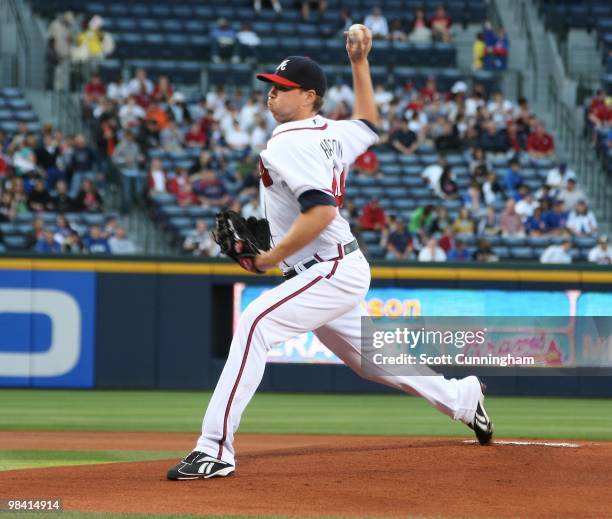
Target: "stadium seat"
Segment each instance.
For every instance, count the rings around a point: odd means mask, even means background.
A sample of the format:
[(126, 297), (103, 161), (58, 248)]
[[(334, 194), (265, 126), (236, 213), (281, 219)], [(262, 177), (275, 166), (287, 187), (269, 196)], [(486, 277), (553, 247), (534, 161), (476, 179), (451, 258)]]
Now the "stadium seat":
[(597, 238), (594, 236), (574, 236), (573, 241), (574, 245), (581, 248), (586, 248), (590, 249), (597, 245)]
[(551, 241), (550, 237), (545, 235), (543, 236), (528, 236), (527, 239), (527, 244), (533, 247), (545, 247), (549, 245)]
[(502, 244), (512, 247), (526, 246), (527, 241), (525, 237), (513, 236), (504, 236), (506, 237), (502, 237)]
[(522, 246), (520, 247), (510, 247), (510, 256), (512, 259), (529, 260), (535, 257), (535, 254), (531, 247)]
[(505, 246), (493, 246), (492, 249), (493, 253), (500, 259), (508, 259), (510, 256), (509, 248)]
[(7, 251), (11, 251), (24, 250), (26, 247), (26, 237), (22, 235), (13, 235), (11, 236), (4, 236), (3, 241)]

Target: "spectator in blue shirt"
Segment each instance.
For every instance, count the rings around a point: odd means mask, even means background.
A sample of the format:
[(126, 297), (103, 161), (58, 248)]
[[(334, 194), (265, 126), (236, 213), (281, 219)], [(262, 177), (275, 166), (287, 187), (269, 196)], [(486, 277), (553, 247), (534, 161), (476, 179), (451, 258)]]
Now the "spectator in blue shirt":
[(100, 227), (96, 225), (92, 225), (90, 228), (89, 235), (84, 238), (83, 242), (84, 250), (92, 254), (102, 254), (107, 253), (108, 255), (111, 251), (107, 240), (105, 236), (104, 236)]
[(211, 53), (213, 62), (217, 63), (221, 62), (222, 55), (231, 56), (231, 62), (236, 63), (240, 62), (239, 51), (239, 47), (237, 43), (237, 38), (236, 31), (232, 29), (228, 22), (225, 18), (222, 18), (217, 21), (217, 25), (211, 32), (211, 40), (210, 44), (211, 48)]
[(83, 181), (86, 177), (91, 179), (95, 177), (95, 155), (93, 149), (87, 143), (83, 134), (77, 134), (74, 139), (74, 148), (72, 152), (72, 158), (68, 166), (69, 171), (71, 175), (71, 195), (75, 197)]
[(510, 166), (506, 173), (504, 177), (504, 188), (508, 197), (516, 198), (518, 191), (519, 186), (523, 183), (523, 178), (520, 173), (520, 162), (516, 159), (512, 159), (510, 162)]
[(231, 198), (223, 182), (216, 176), (212, 170), (204, 170), (198, 175), (194, 175), (194, 181), (193, 183), (194, 191), (199, 197), (201, 204), (208, 207), (220, 207), (230, 204)]
[(447, 254), (447, 261), (469, 261), (472, 259), (466, 248), (464, 241), (460, 240), (456, 240), (455, 245)]
[(543, 216), (546, 223), (547, 231), (556, 235), (562, 235), (567, 234), (566, 228), (567, 224), (568, 214), (565, 210), (563, 201), (557, 200), (554, 205), (553, 209), (546, 212)]
[(528, 217), (525, 223), (525, 229), (527, 233), (531, 236), (541, 236), (547, 233), (547, 223), (543, 216), (543, 212), (541, 207), (536, 207), (532, 215)]
[(398, 218), (395, 222), (395, 230), (389, 234), (386, 247), (386, 259), (407, 259), (411, 257), (413, 253), (413, 244), (411, 235), (407, 229), (403, 220)]
[(507, 67), (508, 56), (509, 46), (509, 41), (508, 37), (503, 28), (499, 28), (495, 36), (493, 47), (493, 62), (495, 70), (505, 70)]
[(42, 253), (61, 253), (62, 249), (61, 245), (55, 241), (54, 234), (52, 231), (45, 230), (41, 238), (37, 242), (35, 246), (35, 251)]

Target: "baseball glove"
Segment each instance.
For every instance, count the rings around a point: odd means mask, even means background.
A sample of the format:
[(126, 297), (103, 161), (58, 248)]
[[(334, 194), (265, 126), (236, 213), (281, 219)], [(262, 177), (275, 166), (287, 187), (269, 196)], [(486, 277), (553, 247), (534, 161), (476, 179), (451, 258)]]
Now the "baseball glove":
[(258, 219), (251, 217), (246, 220), (233, 210), (224, 210), (216, 215), (216, 227), (212, 234), (215, 241), (220, 246), (221, 252), (235, 261), (243, 268), (250, 272), (260, 274), (264, 273), (255, 267), (254, 260), (256, 255), (270, 249), (271, 234), (268, 221), (264, 219)]

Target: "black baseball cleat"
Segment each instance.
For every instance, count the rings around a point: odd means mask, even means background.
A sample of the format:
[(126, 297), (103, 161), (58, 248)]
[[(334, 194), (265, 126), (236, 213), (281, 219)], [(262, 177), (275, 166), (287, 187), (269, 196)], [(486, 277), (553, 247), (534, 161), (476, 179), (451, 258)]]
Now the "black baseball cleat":
[(490, 443), (493, 435), (493, 425), (484, 408), (484, 390), (486, 386), (481, 383), (481, 394), (479, 398), (473, 422), (468, 425), (474, 432), (480, 444), (483, 445)]
[(168, 470), (167, 479), (172, 480), (182, 480), (205, 479), (216, 477), (224, 477), (233, 473), (235, 469), (233, 465), (213, 457), (203, 452), (197, 451), (193, 451), (175, 466)]

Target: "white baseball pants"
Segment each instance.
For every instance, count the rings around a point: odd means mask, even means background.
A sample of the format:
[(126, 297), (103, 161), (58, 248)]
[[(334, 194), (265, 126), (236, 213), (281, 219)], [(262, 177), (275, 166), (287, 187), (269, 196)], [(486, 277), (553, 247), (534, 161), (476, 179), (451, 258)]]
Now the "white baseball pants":
[(423, 397), (443, 413), (454, 419), (469, 422), (473, 420), (480, 392), (480, 384), (475, 377), (448, 380), (432, 371), (432, 376), (369, 376), (363, 373), (361, 365), (361, 317), (368, 314), (361, 304), (368, 290), (370, 282), (370, 267), (360, 251), (355, 251), (340, 260), (321, 262), (263, 294), (249, 305), (241, 316), (231, 344), (229, 355), (204, 417), (201, 435), (195, 448), (235, 465), (233, 439), (243, 413), (261, 381), (265, 368), (268, 350), (273, 346), (305, 332), (314, 331), (321, 341), (348, 366), (365, 378)]

